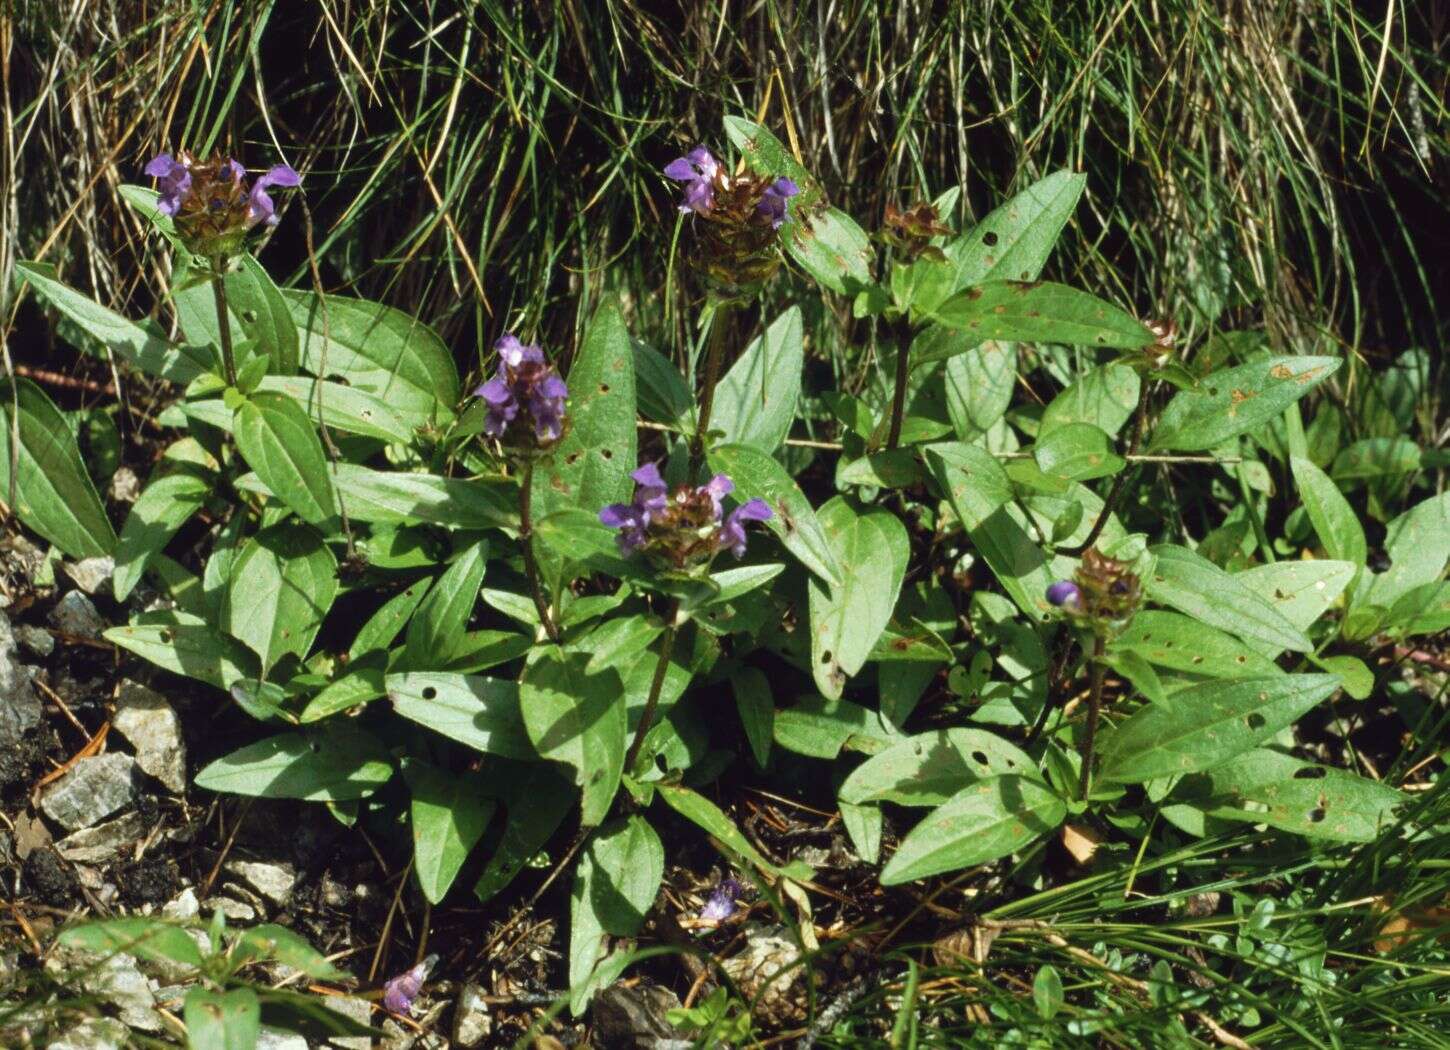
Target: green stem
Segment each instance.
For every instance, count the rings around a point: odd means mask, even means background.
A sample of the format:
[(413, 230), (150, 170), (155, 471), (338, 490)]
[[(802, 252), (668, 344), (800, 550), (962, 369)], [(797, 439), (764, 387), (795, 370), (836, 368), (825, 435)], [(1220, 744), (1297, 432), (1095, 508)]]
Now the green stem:
[(539, 570), (533, 549), (531, 499), (534, 464), (531, 459), (522, 466), (522, 477), (520, 483), (520, 540), (532, 597), (542, 625), (549, 639), (556, 644), (561, 643), (561, 634), (554, 620), (549, 603), (544, 600)]
[(647, 735), (653, 724), (677, 634), (679, 605), (677, 600), (672, 606), (669, 616), (669, 624), (663, 636), (660, 652), (645, 707), (626, 755), (623, 768), (627, 774), (633, 770)]
[(1088, 717), (1081, 750), (1081, 766), (1079, 786), (1079, 798), (1086, 801), (1091, 784), (1091, 775), (1097, 726), (1100, 718), (1105, 670), (1104, 656), (1105, 652), (1105, 640), (1103, 634), (1095, 633), (1095, 638), (1092, 659)]
[(911, 330), (908, 318), (904, 314), (893, 326), (897, 344), (897, 354), (894, 385), (889, 428), (885, 449), (888, 451), (895, 449), (899, 443), (903, 422), (910, 365)]
[(216, 256), (211, 261), (211, 280), (214, 296), (225, 377), (229, 385), (235, 387), (238, 381), (230, 325), (228, 303), (224, 280), (226, 261), (225, 256)]
[(719, 377), (721, 359), (727, 334), (731, 305), (727, 302), (719, 302), (715, 306), (710, 335), (710, 339), (706, 354), (704, 386), (701, 395), (701, 405), (691, 449), (691, 465), (696, 469), (704, 459), (704, 444), (712, 417), (715, 392)]

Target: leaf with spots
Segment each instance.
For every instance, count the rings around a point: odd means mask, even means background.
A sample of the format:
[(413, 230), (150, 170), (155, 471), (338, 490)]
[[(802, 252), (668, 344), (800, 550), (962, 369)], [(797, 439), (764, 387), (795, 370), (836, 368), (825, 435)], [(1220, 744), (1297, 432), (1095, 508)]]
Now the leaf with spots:
[(1119, 363), (1113, 363), (1088, 370), (1052, 400), (1043, 412), (1038, 434), (1039, 443), (1057, 429), (1076, 424), (1090, 424), (1111, 435), (1115, 435), (1132, 416), (1139, 397), (1141, 380), (1132, 367)]
[(536, 518), (567, 506), (594, 512), (611, 502), (629, 502), (634, 487), (629, 475), (638, 466), (635, 421), (636, 403), (634, 349), (619, 308), (613, 301), (606, 301), (597, 311), (588, 328), (567, 376), (569, 431), (550, 457), (539, 464), (533, 487), (533, 511)]
[(1010, 854), (1054, 830), (1066, 816), (1066, 803), (1039, 779), (1012, 774), (990, 776), (962, 789), (918, 823), (905, 837), (879, 877), (883, 885), (895, 885), (988, 862)]
[(1334, 674), (1298, 674), (1272, 677), (1207, 682), (1173, 693), (1165, 702), (1148, 704), (1102, 735), (1100, 778), (1108, 782), (1137, 783), (1157, 778), (1208, 770), (1265, 742), (1338, 689), (1341, 680)]
[(315, 524), (330, 523), (337, 515), (338, 499), (333, 483), (333, 475), (314, 425), (297, 403), (281, 393), (258, 392), (237, 407), (233, 423), (233, 434), (242, 457), (270, 492), (305, 521)]
[(1144, 580), (1147, 597), (1155, 603), (1166, 605), (1205, 623), (1237, 635), (1252, 644), (1256, 650), (1272, 656), (1286, 649), (1307, 653), (1313, 649), (1310, 639), (1272, 604), (1244, 582), (1196, 553), (1175, 545), (1160, 545), (1149, 548), (1155, 559), (1154, 569)]
[(850, 804), (885, 801), (907, 806), (934, 806), (942, 804), (967, 786), (989, 776), (1011, 774), (1041, 779), (1034, 761), (1017, 746), (986, 730), (959, 727), (922, 733), (907, 738), (872, 757), (852, 771), (840, 787), (839, 799)]
[(1285, 561), (1249, 568), (1234, 574), (1234, 578), (1265, 599), (1296, 627), (1304, 631), (1319, 620), (1334, 604), (1355, 576), (1358, 566), (1351, 562), (1325, 559), (1300, 561)]
[(304, 660), (338, 591), (337, 562), (316, 528), (291, 520), (265, 529), (247, 541), (233, 565), (221, 615), (220, 629), (243, 642), (261, 657), (264, 673), (287, 653)]
[(526, 733), (521, 712), (519, 686), (513, 681), (466, 674), (439, 672), (390, 673), (385, 680), (385, 688), (397, 714), (480, 752), (512, 759), (537, 760), (537, 755)]
[(840, 496), (823, 505), (818, 518), (840, 564), (850, 567), (838, 584), (828, 586), (812, 578), (808, 583), (813, 677), (823, 696), (839, 699), (848, 679), (860, 671), (889, 621), (899, 594), (909, 554), (909, 541), (904, 527), (896, 516), (880, 508), (861, 510)]
[(1450, 560), (1450, 492), (1444, 492), (1420, 503), (1391, 521), (1386, 529), (1385, 550), (1391, 561), (1390, 568), (1373, 578), (1366, 602), (1391, 608), (1399, 598), (1419, 586), (1435, 582), (1442, 577)]
[(1340, 358), (1317, 356), (1284, 356), (1264, 358), (1244, 365), (1215, 372), (1200, 380), (1196, 388), (1178, 391), (1165, 408), (1153, 432), (1147, 451), (1199, 451), (1208, 449), (1279, 418), (1285, 409), (1333, 374), (1342, 365)]
[(1110, 653), (1133, 653), (1151, 664), (1187, 674), (1218, 678), (1236, 678), (1270, 676), (1283, 673), (1272, 659), (1262, 655), (1253, 647), (1225, 632), (1177, 612), (1147, 609), (1140, 610), (1114, 639), (1109, 648)]
[(1057, 427), (1037, 440), (1033, 451), (1035, 461), (1044, 474), (1071, 480), (1081, 481), (1113, 475), (1124, 469), (1126, 461), (1113, 450), (1111, 439), (1104, 431), (1089, 423), (1071, 423)]
[(943, 302), (932, 316), (943, 325), (964, 331), (980, 340), (1048, 342), (1131, 349), (1152, 344), (1154, 336), (1127, 312), (1090, 294), (1065, 285), (1048, 282), (992, 281), (973, 286)]

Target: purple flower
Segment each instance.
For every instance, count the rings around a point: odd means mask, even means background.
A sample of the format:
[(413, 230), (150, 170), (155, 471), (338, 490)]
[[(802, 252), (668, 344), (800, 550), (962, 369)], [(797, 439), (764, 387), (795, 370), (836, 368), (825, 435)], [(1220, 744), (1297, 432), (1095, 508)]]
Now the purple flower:
[(167, 153), (163, 153), (152, 159), (144, 169), (146, 174), (158, 180), (159, 199), (157, 205), (158, 211), (169, 216), (175, 216), (185, 195), (189, 193), (192, 180), (190, 172), (186, 166)]
[(1068, 580), (1061, 580), (1050, 585), (1046, 591), (1046, 600), (1054, 606), (1065, 608), (1069, 611), (1075, 611), (1081, 608), (1082, 600), (1081, 590), (1075, 582)]
[(799, 188), (795, 182), (786, 176), (775, 180), (765, 191), (757, 207), (759, 213), (770, 218), (772, 229), (777, 229), (788, 220), (786, 205), (788, 199), (798, 194)]
[(382, 1001), (385, 1008), (391, 1012), (405, 1016), (410, 1016), (413, 1002), (419, 994), (425, 981), (438, 960), (437, 954), (430, 954), (419, 964), (385, 982)]
[(253, 184), (249, 195), (248, 226), (263, 223), (274, 226), (279, 220), (275, 212), (275, 206), (270, 196), (265, 192), (266, 188), (273, 185), (290, 188), (300, 185), (300, 175), (287, 164), (273, 166)]
[(709, 212), (714, 206), (715, 181), (720, 172), (719, 162), (701, 145), (663, 168), (664, 175), (673, 180), (686, 183), (684, 199), (679, 207), (681, 212), (695, 212), (701, 214)]
[(541, 348), (524, 344), (512, 333), (507, 333), (495, 343), (500, 359), (497, 374), (474, 392), (488, 404), (488, 411), (484, 426), (484, 433), (496, 438), (504, 438), (522, 408), (533, 425), (533, 436), (540, 445), (549, 445), (559, 440), (563, 431), (567, 386), (547, 362)]
[(717, 540), (721, 548), (728, 547), (737, 559), (743, 557), (746, 549), (747, 539), (743, 524), (750, 521), (766, 521), (773, 517), (772, 509), (762, 499), (753, 498), (731, 512), (721, 528)]
[(731, 917), (738, 909), (738, 900), (745, 894), (745, 886), (731, 876), (722, 880), (712, 892), (700, 913), (699, 918), (706, 921), (721, 922)]
[(631, 476), (638, 485), (631, 504), (612, 504), (599, 511), (599, 521), (609, 527), (620, 529), (616, 542), (622, 555), (628, 556), (648, 541), (646, 530), (652, 519), (664, 511), (668, 504), (668, 489), (655, 463), (651, 462), (639, 467)]

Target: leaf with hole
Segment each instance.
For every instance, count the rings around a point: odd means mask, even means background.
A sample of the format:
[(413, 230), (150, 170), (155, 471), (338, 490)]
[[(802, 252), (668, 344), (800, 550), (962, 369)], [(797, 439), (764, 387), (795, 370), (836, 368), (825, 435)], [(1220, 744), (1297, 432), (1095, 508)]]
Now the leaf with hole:
[(1178, 391), (1163, 411), (1153, 432), (1147, 451), (1200, 451), (1210, 449), (1281, 417), (1283, 411), (1337, 371), (1343, 361), (1334, 357), (1287, 356), (1266, 358), (1205, 376), (1195, 389)]
[(1106, 782), (1137, 783), (1156, 778), (1208, 770), (1263, 743), (1340, 688), (1339, 677), (1331, 674), (1297, 674), (1229, 681), (1209, 681), (1173, 693), (1166, 702), (1149, 704), (1103, 733), (1100, 778)]
[(385, 681), (388, 696), (399, 715), (483, 753), (518, 759), (538, 759), (526, 731), (520, 707), (520, 687), (512, 681), (457, 673), (420, 671), (388, 674)]
[(1132, 349), (1151, 344), (1154, 336), (1128, 313), (1090, 294), (1068, 286), (1049, 282), (989, 281), (974, 286), (944, 301), (933, 313), (934, 320), (945, 326), (958, 329), (979, 340), (1049, 342)]
[(1314, 648), (1307, 636), (1270, 603), (1244, 582), (1186, 548), (1170, 545), (1159, 545), (1149, 549), (1155, 559), (1154, 568), (1144, 581), (1147, 597), (1152, 601), (1169, 606), (1195, 619), (1238, 635), (1267, 655), (1275, 655), (1282, 650), (1308, 653)]
[(987, 777), (1008, 774), (1040, 779), (1035, 763), (1023, 750), (993, 733), (974, 728), (954, 728), (913, 735), (872, 756), (850, 773), (839, 789), (840, 800), (856, 804), (885, 801), (908, 806), (938, 806), (970, 784)]
[(1150, 610), (1139, 610), (1110, 643), (1109, 652), (1132, 653), (1154, 665), (1185, 673), (1216, 678), (1237, 678), (1270, 676), (1283, 673), (1277, 664), (1253, 647), (1225, 632), (1177, 612)]
[[(0, 381), (0, 499), (10, 500), (13, 488), (15, 510), (22, 522), (68, 555), (78, 558), (109, 555), (117, 543), (114, 530), (82, 461), (74, 435), (62, 415), (41, 388), (26, 378)], [(10, 473), (12, 458), (17, 462), (15, 478)], [(18, 430), (18, 443), (12, 449), (12, 440)]]
[(221, 633), (200, 616), (174, 611), (160, 611), (137, 616), (130, 625), (108, 629), (103, 635), (105, 639), (167, 670), (203, 681), (222, 689), (228, 689), (240, 679), (258, 677), (259, 666), (256, 655), (238, 641)]
[(925, 817), (906, 836), (880, 874), (882, 885), (896, 885), (992, 861), (1016, 851), (1054, 830), (1067, 815), (1066, 803), (1040, 780), (1013, 774), (987, 777), (963, 789)]
[(266, 738), (213, 761), (196, 775), (195, 783), (206, 790), (257, 797), (339, 802), (369, 796), (393, 776), (392, 758), (377, 737), (353, 727), (333, 725), (324, 733), (289, 732)]

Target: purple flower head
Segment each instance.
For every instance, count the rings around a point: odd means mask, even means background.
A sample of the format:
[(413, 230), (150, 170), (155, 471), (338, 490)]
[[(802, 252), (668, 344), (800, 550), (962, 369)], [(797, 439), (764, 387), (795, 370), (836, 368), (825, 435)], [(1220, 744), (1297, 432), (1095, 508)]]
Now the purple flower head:
[(532, 425), (532, 440), (541, 447), (552, 445), (562, 437), (568, 387), (546, 360), (541, 348), (524, 344), (512, 333), (507, 333), (495, 343), (500, 359), (497, 375), (476, 389), (475, 394), (486, 402), (488, 409), (483, 431), (490, 436), (503, 439), (523, 410)]
[(679, 207), (681, 212), (709, 213), (714, 205), (715, 182), (721, 171), (719, 162), (702, 145), (664, 167), (663, 173), (670, 179), (686, 183), (684, 199)]
[(746, 547), (745, 523), (772, 518), (770, 507), (761, 499), (752, 499), (725, 516), (722, 502), (736, 487), (727, 475), (717, 474), (705, 486), (679, 486), (671, 495), (654, 463), (643, 465), (632, 476), (638, 485), (632, 504), (612, 503), (599, 513), (601, 523), (620, 530), (616, 541), (623, 556), (644, 549), (678, 570), (706, 564), (720, 551), (728, 548), (740, 558)]
[(410, 1017), (413, 1002), (419, 994), (425, 981), (438, 961), (438, 955), (430, 954), (419, 964), (385, 982), (382, 1003), (389, 1012)]
[(799, 193), (799, 188), (795, 182), (786, 176), (775, 180), (765, 191), (757, 207), (759, 213), (769, 218), (773, 229), (777, 229), (788, 220), (786, 201)]
[(247, 231), (260, 224), (274, 225), (277, 221), (275, 204), (266, 191), (269, 186), (294, 187), (300, 185), (300, 175), (287, 165), (274, 166), (249, 187), (243, 165), (231, 158), (219, 156), (203, 161), (182, 150), (175, 155), (160, 153), (145, 166), (145, 173), (158, 180), (158, 211), (173, 218), (177, 232), (188, 247), (202, 255), (231, 255), (240, 250)]
[(721, 528), (717, 542), (723, 548), (729, 548), (737, 559), (744, 557), (747, 541), (744, 524), (751, 521), (766, 521), (773, 517), (772, 509), (762, 499), (753, 498), (731, 512)]
[(1082, 592), (1075, 582), (1068, 580), (1061, 580), (1050, 585), (1046, 591), (1046, 598), (1051, 605), (1063, 608), (1071, 612), (1080, 609), (1082, 604)]
[(722, 880), (711, 893), (700, 913), (699, 918), (706, 921), (721, 922), (729, 918), (737, 912), (739, 899), (744, 895), (746, 887), (732, 876)]

